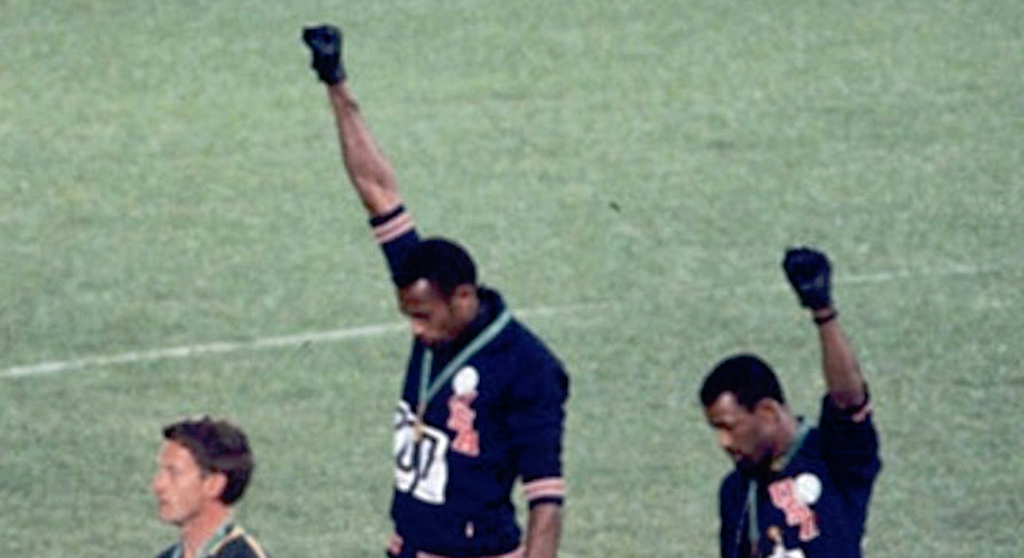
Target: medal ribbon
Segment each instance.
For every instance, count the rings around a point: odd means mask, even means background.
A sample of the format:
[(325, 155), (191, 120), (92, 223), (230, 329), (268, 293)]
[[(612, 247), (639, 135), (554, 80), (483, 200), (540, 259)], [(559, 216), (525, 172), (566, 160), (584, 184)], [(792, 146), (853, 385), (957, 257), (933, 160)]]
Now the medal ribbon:
[[(757, 483), (752, 477), (749, 481), (746, 507), (748, 518), (748, 539), (751, 544), (752, 551), (756, 550), (759, 540), (759, 523), (757, 509)], [(776, 462), (772, 463), (772, 470), (781, 471), (792, 459), (802, 446), (811, 429), (810, 425), (801, 420), (794, 438), (787, 450)]]
[(429, 380), (433, 361), (433, 353), (429, 348), (425, 348), (421, 361), (419, 392), (417, 407), (417, 426), (423, 425), (427, 405), (440, 390), (444, 384), (448, 382), (458, 369), (462, 367), (472, 356), (489, 343), (506, 327), (511, 320), (511, 312), (505, 308), (497, 318), (482, 331), (477, 336), (474, 340), (461, 350), (455, 356), (442, 370), (434, 381)]

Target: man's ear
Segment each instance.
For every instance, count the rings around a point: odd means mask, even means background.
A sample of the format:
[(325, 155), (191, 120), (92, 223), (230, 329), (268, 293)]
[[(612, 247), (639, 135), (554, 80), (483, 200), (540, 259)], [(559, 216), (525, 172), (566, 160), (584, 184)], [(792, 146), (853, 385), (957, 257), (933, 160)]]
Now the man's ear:
[(226, 473), (213, 471), (206, 474), (203, 480), (203, 487), (204, 495), (208, 497), (219, 501), (221, 496), (226, 488), (227, 482), (227, 477)]
[(453, 296), (455, 298), (464, 299), (472, 299), (476, 297), (476, 288), (474, 285), (467, 283), (456, 286)]
[(477, 289), (475, 285), (467, 284), (458, 285), (455, 289), (452, 295), (451, 300), (452, 305), (458, 308), (460, 312), (468, 312), (473, 310), (477, 301)]
[(755, 406), (753, 412), (762, 423), (771, 424), (776, 424), (780, 422), (782, 417), (783, 411), (781, 404), (777, 401), (767, 397), (760, 400)]

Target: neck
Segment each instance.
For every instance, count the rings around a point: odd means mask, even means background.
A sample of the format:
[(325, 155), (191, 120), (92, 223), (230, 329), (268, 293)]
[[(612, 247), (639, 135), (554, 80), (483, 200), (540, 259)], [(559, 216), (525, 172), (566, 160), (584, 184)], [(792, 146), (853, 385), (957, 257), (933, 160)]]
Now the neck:
[(787, 412), (780, 414), (780, 422), (778, 426), (778, 432), (773, 450), (772, 469), (777, 470), (783, 466), (788, 451), (793, 444), (796, 443), (797, 431), (797, 419), (791, 414)]
[(474, 296), (471, 300), (467, 300), (461, 303), (465, 305), (459, 310), (464, 314), (463, 322), (460, 328), (453, 338), (446, 342), (440, 343), (433, 347), (435, 351), (441, 355), (461, 349), (464, 346), (482, 329), (481, 321), (486, 311), (486, 307), (478, 297)]
[(215, 535), (218, 530), (230, 516), (230, 509), (223, 505), (217, 505), (200, 514), (180, 527), (180, 540), (183, 552), (183, 558), (200, 558), (199, 554), (203, 546)]

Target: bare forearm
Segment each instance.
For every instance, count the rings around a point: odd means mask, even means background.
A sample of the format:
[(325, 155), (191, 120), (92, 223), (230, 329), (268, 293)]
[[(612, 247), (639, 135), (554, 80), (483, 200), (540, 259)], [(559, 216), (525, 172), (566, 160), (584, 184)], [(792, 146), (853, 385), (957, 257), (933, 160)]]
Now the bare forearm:
[(357, 103), (344, 82), (327, 87), (328, 97), (335, 116), (344, 165), (352, 184), (368, 212), (373, 216), (386, 214), (402, 203), (397, 187), (393, 170), (374, 140), (361, 114)]
[(526, 543), (526, 558), (553, 558), (557, 556), (562, 527), (562, 505), (551, 503), (543, 503), (534, 506), (530, 509)]
[[(817, 327), (821, 345), (823, 370), (827, 389), (834, 403), (842, 410), (862, 405), (866, 397), (866, 386), (853, 348), (847, 337), (837, 317)], [(832, 307), (813, 312), (816, 317), (836, 312)]]

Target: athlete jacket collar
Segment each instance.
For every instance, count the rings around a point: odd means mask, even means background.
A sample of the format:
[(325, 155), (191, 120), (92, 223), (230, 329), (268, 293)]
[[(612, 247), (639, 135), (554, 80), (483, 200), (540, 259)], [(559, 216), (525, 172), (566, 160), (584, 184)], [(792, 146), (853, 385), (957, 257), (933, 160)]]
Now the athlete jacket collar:
[(797, 430), (793, 439), (783, 454), (772, 461), (770, 469), (774, 473), (778, 473), (784, 470), (787, 465), (791, 462), (793, 458), (799, 451), (803, 445), (806, 438), (811, 429), (810, 425), (800, 417), (798, 420)]
[[(235, 526), (233, 517), (228, 516), (209, 539), (203, 543), (196, 554), (195, 558), (205, 558), (213, 554), (231, 534)], [(171, 553), (170, 558), (182, 558), (184, 555), (184, 546), (182, 542), (179, 542)]]
[(497, 292), (484, 286), (478, 286), (478, 296), (480, 300), (480, 308), (476, 317), (469, 323), (464, 331), (455, 339), (441, 346), (434, 348), (434, 358), (436, 363), (442, 363), (447, 362), (479, 335), (482, 331), (500, 315), (505, 308), (502, 298)]

